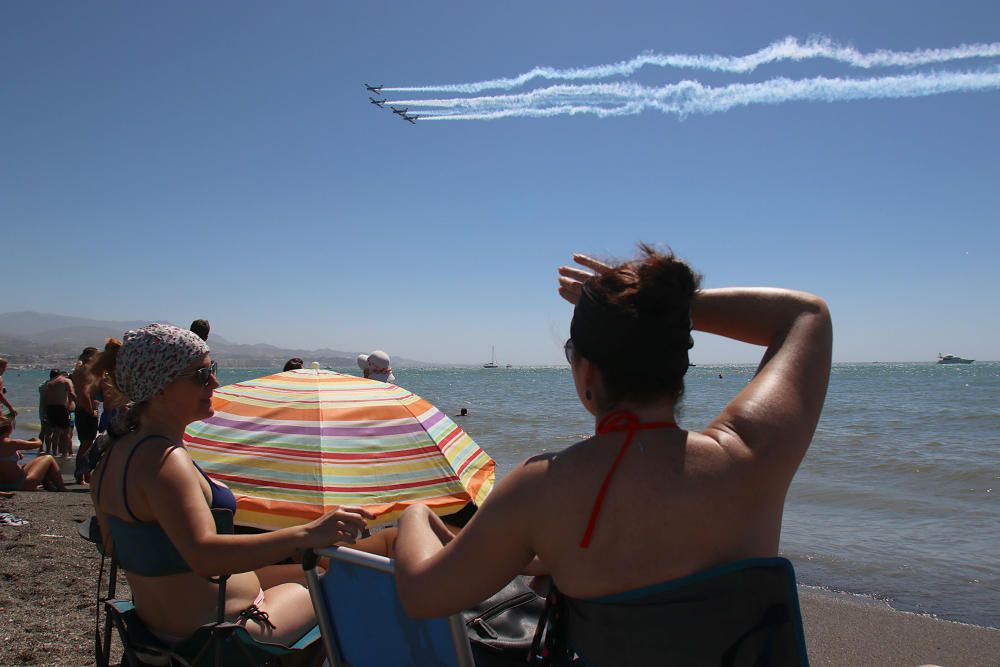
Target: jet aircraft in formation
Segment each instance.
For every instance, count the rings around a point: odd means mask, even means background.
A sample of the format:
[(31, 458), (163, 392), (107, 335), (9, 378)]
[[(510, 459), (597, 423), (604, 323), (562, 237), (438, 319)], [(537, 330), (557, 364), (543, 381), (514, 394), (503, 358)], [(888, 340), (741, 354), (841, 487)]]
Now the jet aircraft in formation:
[[(421, 116), (413, 114), (408, 114), (408, 108), (398, 108), (390, 105), (389, 108), (394, 114), (398, 115), (404, 120), (412, 124), (416, 124), (416, 120)], [(370, 103), (380, 108), (384, 109), (388, 99), (376, 99), (369, 96)], [(369, 92), (379, 94), (384, 85), (373, 86), (367, 83), (363, 84)]]

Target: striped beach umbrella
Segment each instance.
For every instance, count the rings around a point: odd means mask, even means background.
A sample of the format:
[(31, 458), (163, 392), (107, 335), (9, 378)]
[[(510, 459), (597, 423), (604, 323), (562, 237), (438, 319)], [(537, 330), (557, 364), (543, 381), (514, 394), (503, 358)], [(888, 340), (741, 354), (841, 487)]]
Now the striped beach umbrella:
[(373, 527), (393, 522), (406, 507), (420, 501), (442, 516), (458, 511), (470, 501), (481, 503), (494, 485), (495, 463), (462, 429), (429, 402), (399, 386), (325, 370), (307, 369), (288, 371), (219, 388), (213, 396), (214, 417), (189, 425), (183, 440), (189, 453), (210, 476), (227, 484), (237, 497), (236, 524), (270, 530), (309, 522), (337, 505), (362, 505), (378, 516)]

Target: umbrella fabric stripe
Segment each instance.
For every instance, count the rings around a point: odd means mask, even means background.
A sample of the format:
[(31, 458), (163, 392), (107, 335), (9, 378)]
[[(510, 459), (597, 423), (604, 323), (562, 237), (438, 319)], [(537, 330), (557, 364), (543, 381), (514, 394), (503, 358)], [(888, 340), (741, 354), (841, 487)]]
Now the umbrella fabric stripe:
[[(462, 486), (452, 474), (434, 478), (425, 476), (409, 479), (404, 476), (398, 476), (402, 481), (388, 481), (394, 477), (369, 476), (367, 482), (359, 482), (357, 476), (343, 479), (325, 477), (321, 480), (311, 476), (280, 475), (272, 473), (263, 475), (233, 474), (227, 473), (223, 468), (212, 472), (212, 478), (226, 481), (237, 495), (247, 495), (265, 498), (274, 498), (291, 491), (323, 492), (324, 499), (329, 500), (333, 494), (352, 494), (358, 492), (371, 492), (384, 499), (395, 498), (405, 491), (434, 488), (438, 492), (459, 494), (465, 492)], [(295, 496), (294, 492), (287, 495)]]
[(429, 468), (424, 461), (418, 461), (403, 465), (396, 463), (389, 465), (326, 465), (319, 469), (314, 465), (291, 464), (274, 460), (272, 466), (249, 468), (241, 465), (237, 466), (229, 464), (224, 458), (220, 459), (213, 457), (198, 457), (212, 465), (213, 473), (236, 475), (248, 480), (256, 478), (267, 479), (283, 479), (290, 480), (321, 477), (327, 481), (363, 480), (369, 477), (377, 477), (383, 480), (413, 480), (446, 477), (458, 482), (460, 477), (448, 468)]
[[(426, 463), (418, 461), (403, 465), (396, 463), (389, 465), (327, 465), (322, 467), (322, 477), (325, 481), (349, 484), (352, 479), (378, 478), (382, 480), (411, 481), (446, 477), (458, 483), (459, 477), (446, 467), (437, 469), (428, 469)], [(248, 483), (258, 479), (267, 479), (291, 481), (318, 477), (316, 465), (306, 465), (274, 461), (270, 466), (249, 468), (242, 465), (235, 466), (228, 463), (226, 457), (207, 456), (199, 458), (213, 468), (213, 474), (224, 474)]]
[[(379, 407), (379, 404), (397, 404), (403, 399), (392, 396), (380, 396), (344, 398), (328, 397), (318, 399), (298, 398), (292, 401), (248, 394), (234, 397), (228, 400), (262, 408), (267, 408), (279, 406), (283, 409), (288, 408), (316, 409), (317, 406), (331, 407), (333, 409), (347, 409), (354, 406), (367, 407)], [(224, 395), (219, 398), (220, 402), (225, 399)], [(408, 396), (415, 399), (412, 394)]]
[(457, 472), (460, 478), (464, 478), (464, 473), (477, 464), (481, 465), (486, 463), (487, 458), (481, 450), (477, 450), (470, 447), (467, 449), (463, 458), (456, 458), (457, 466)]
[(378, 447), (403, 445), (409, 442), (429, 442), (423, 431), (411, 423), (382, 429), (374, 428), (363, 428), (340, 429), (316, 427), (309, 428), (279, 425), (258, 424), (251, 429), (241, 428), (237, 425), (219, 421), (214, 421), (205, 425), (198, 430), (210, 437), (231, 435), (237, 439), (272, 444), (278, 447), (293, 447), (297, 448), (318, 447), (321, 437), (324, 444), (336, 445), (341, 440), (344, 449), (356, 449), (355, 443), (365, 443), (371, 441), (379, 441)]
[(408, 446), (433, 442), (422, 430), (397, 429), (398, 433), (384, 433), (377, 438), (370, 433), (366, 434), (359, 429), (349, 435), (336, 435), (317, 433), (282, 433), (260, 429), (253, 431), (227, 426), (219, 422), (211, 423), (202, 422), (198, 428), (190, 431), (206, 439), (233, 442), (258, 443), (283, 449), (297, 449), (302, 450), (319, 449), (322, 441), (322, 447), (352, 451), (357, 450), (360, 444), (371, 449), (404, 448)]
[(253, 432), (280, 433), (314, 436), (340, 436), (356, 438), (369, 437), (378, 437), (386, 435), (394, 435), (406, 433), (418, 433), (423, 430), (419, 424), (363, 427), (304, 426), (298, 426), (267, 424), (249, 424), (229, 419), (217, 415), (206, 420), (209, 424), (240, 429)]
[(389, 501), (418, 500), (426, 498), (428, 493), (438, 496), (446, 495), (472, 497), (464, 489), (455, 487), (451, 480), (422, 482), (418, 485), (410, 484), (385, 485), (380, 484), (336, 486), (331, 484), (295, 483), (265, 479), (249, 484), (242, 482), (242, 477), (213, 473), (212, 477), (226, 482), (238, 498), (238, 503), (244, 503), (244, 497), (265, 501), (292, 501), (315, 506), (347, 504), (359, 504), (366, 505), (382, 503)]
[[(387, 491), (413, 489), (423, 486), (436, 486), (443, 490), (453, 487), (454, 478), (447, 477), (406, 483), (385, 483), (380, 480), (378, 484), (336, 486), (325, 482), (320, 484), (297, 483), (286, 480), (260, 479), (254, 480), (254, 486), (315, 491), (323, 491), (328, 494), (335, 493), (373, 492), (381, 494)], [(212, 477), (234, 485), (241, 484), (246, 478), (241, 476), (227, 475), (223, 473), (213, 473)]]
[(229, 404), (223, 412), (200, 423), (207, 425), (218, 423), (217, 419), (221, 417), (242, 428), (250, 429), (255, 425), (262, 424), (280, 426), (285, 425), (293, 427), (317, 423), (318, 419), (325, 423), (334, 423), (338, 426), (348, 428), (361, 428), (383, 426), (418, 425), (426, 427), (415, 419), (412, 412), (397, 405), (392, 410), (382, 409), (376, 417), (371, 409), (329, 410), (317, 411), (316, 415), (294, 412), (289, 409), (270, 408), (256, 411), (250, 414), (240, 414), (233, 411), (233, 404)]
[(475, 442), (450, 419), (444, 418), (442, 426), (450, 426), (451, 430), (441, 435), (433, 431), (429, 431), (434, 439), (438, 441), (439, 445), (449, 462), (455, 467), (461, 478), (461, 473), (477, 460), (484, 462), (488, 458)]
[(495, 463), (490, 459), (488, 464), (474, 472), (467, 481), (463, 481), (469, 494), (477, 505), (481, 505), (491, 490), (493, 486), (495, 478)]
[[(269, 530), (299, 525), (322, 515), (324, 511), (318, 507), (297, 507), (290, 503), (264, 503), (259, 501), (248, 499), (247, 503), (240, 506), (237, 513), (238, 525), (255, 527)], [(372, 504), (367, 508), (379, 516), (375, 521), (369, 522), (369, 526), (374, 528), (394, 522), (412, 502)], [(420, 502), (427, 505), (440, 515), (451, 514), (461, 509), (468, 501), (468, 497), (457, 498), (445, 497)]]
[(354, 428), (335, 433), (335, 429), (318, 427), (310, 429), (295, 428), (293, 433), (282, 433), (270, 429), (283, 427), (271, 427), (267, 424), (254, 426), (252, 431), (241, 427), (240, 422), (221, 419), (217, 416), (206, 422), (200, 422), (196, 429), (191, 429), (190, 433), (198, 435), (204, 439), (238, 443), (259, 443), (282, 449), (316, 449), (321, 446), (317, 437), (322, 438), (322, 446), (326, 448), (350, 450), (367, 449), (400, 449), (420, 443), (429, 443), (435, 440), (434, 436), (427, 438), (424, 431), (413, 425), (398, 424), (384, 429), (370, 428)]
[(383, 452), (375, 451), (358, 453), (319, 451), (317, 450), (305, 451), (256, 445), (251, 441), (226, 441), (224, 445), (218, 445), (219, 439), (209, 440), (199, 436), (190, 436), (185, 442), (189, 448), (207, 451), (234, 452), (244, 452), (248, 455), (273, 457), (278, 460), (283, 457), (315, 461), (360, 461), (403, 460), (415, 458), (432, 458), (440, 454), (440, 450), (433, 446)]

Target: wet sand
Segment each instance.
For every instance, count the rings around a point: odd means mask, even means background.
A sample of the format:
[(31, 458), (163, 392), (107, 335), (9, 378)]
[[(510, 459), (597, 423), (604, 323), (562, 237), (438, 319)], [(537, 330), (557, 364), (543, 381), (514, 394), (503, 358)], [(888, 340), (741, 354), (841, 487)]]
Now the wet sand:
[[(93, 649), (95, 586), (100, 559), (94, 547), (77, 535), (78, 524), (93, 513), (87, 490), (71, 484), (69, 493), (19, 492), (11, 499), (0, 499), (0, 512), (10, 512), (30, 523), (24, 527), (0, 526), (0, 666), (31, 665), (73, 666), (94, 664)], [(884, 604), (856, 597), (804, 587), (800, 591), (808, 650), (812, 666), (915, 666), (929, 663), (945, 666), (994, 666), (1000, 663), (1000, 630), (961, 624), (894, 610)]]

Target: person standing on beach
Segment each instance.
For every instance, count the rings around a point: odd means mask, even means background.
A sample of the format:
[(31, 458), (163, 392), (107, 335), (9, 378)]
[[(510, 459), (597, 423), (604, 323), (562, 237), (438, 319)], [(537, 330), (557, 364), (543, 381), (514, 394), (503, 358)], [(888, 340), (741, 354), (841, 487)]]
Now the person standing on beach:
[(4, 357), (0, 357), (0, 403), (6, 406), (8, 412), (12, 418), (17, 416), (18, 413), (6, 396), (7, 390), (4, 384), (2, 377), (8, 366), (8, 359)]
[(207, 342), (210, 332), (210, 325), (208, 320), (204, 319), (196, 319), (191, 323), (190, 330), (198, 336), (203, 341)]
[(38, 437), (44, 446), (44, 454), (53, 454), (53, 429), (49, 423), (46, 411), (45, 390), (49, 382), (60, 375), (59, 369), (51, 369), (48, 380), (43, 381), (38, 387), (39, 401), (39, 405), (40, 429)]
[(63, 373), (59, 373), (46, 383), (44, 393), (45, 412), (49, 427), (52, 431), (52, 447), (57, 456), (66, 457), (72, 455), (72, 424), (70, 420), (69, 406), (74, 403), (76, 398), (72, 381)]
[(295, 357), (288, 360), (285, 364), (283, 368), (283, 372), (286, 372), (290, 370), (297, 370), (303, 368), (303, 359)]
[(80, 445), (77, 454), (74, 477), (78, 485), (89, 479), (89, 472), (86, 465), (87, 455), (97, 433), (98, 427), (98, 410), (94, 395), (96, 388), (94, 378), (89, 365), (99, 350), (95, 347), (86, 347), (79, 356), (72, 375), (72, 379), (76, 401), (76, 405), (74, 413), (76, 430)]

